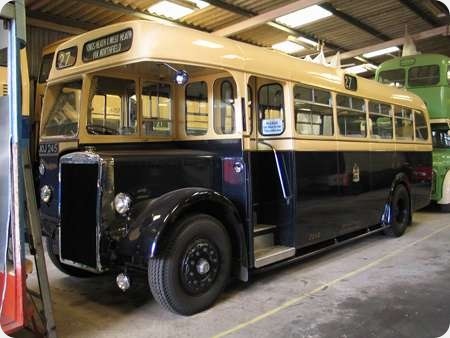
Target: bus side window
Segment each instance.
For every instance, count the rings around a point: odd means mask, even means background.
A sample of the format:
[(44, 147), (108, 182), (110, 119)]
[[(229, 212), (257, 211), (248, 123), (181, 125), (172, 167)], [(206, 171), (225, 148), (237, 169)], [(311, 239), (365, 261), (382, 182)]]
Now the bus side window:
[(395, 122), (395, 130), (396, 138), (400, 140), (413, 140), (414, 136), (413, 125), (413, 117), (411, 109), (395, 106), (394, 110)]
[(209, 117), (208, 110), (208, 91), (206, 82), (202, 81), (200, 82), (194, 82), (187, 85), (185, 92), (185, 126), (187, 135), (192, 135), (199, 136), (207, 134), (208, 130), (208, 121)]
[(253, 109), (254, 105), (253, 98), (253, 90), (251, 86), (249, 85), (247, 85), (247, 98), (246, 115), (248, 118), (248, 124), (246, 124), (246, 130), (244, 131), (248, 131), (251, 135), (253, 128)]
[(333, 127), (333, 119), (332, 98), (330, 92), (313, 88), (296, 85), (294, 87), (294, 105), (296, 132), (302, 135), (331, 136), (334, 134)]
[(214, 129), (217, 134), (230, 134), (234, 133), (235, 129), (235, 110), (234, 106), (235, 100), (235, 84), (234, 80), (230, 77), (222, 79), (219, 79), (214, 82), (213, 92), (214, 98)]
[(370, 133), (372, 138), (379, 139), (393, 139), (393, 134), (392, 111), (391, 105), (386, 104), (372, 101), (369, 101), (369, 115)]
[(337, 107), (337, 117), (340, 135), (350, 137), (366, 137), (367, 135), (366, 121), (365, 102), (363, 99), (349, 96), (341, 95), (336, 95)]
[(264, 85), (259, 89), (258, 101), (259, 115), (259, 130), (262, 135), (281, 135), (284, 131), (284, 99), (283, 88), (280, 84), (275, 83)]
[(167, 84), (150, 82), (145, 81), (142, 88), (142, 128), (144, 135), (153, 135), (170, 136), (172, 132), (171, 95), (171, 90), (170, 85)]
[(429, 135), (428, 134), (428, 128), (424, 114), (422, 111), (416, 111), (415, 109), (414, 113), (415, 121), (415, 131), (416, 139), (419, 140), (428, 140)]

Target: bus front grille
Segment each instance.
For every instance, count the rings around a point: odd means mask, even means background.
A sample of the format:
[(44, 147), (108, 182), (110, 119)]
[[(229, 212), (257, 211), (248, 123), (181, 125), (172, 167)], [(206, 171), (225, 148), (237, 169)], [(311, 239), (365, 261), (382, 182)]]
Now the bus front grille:
[(61, 189), (60, 202), (60, 258), (63, 263), (75, 266), (84, 269), (98, 271), (98, 243), (99, 237), (97, 223), (98, 208), (99, 202), (98, 180), (99, 172), (99, 163), (66, 163), (62, 161), (60, 169), (60, 185)]

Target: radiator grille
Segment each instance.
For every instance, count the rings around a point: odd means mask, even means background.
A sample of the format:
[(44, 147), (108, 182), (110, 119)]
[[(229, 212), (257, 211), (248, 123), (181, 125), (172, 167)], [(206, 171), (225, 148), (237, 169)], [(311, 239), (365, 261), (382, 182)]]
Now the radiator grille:
[(8, 85), (7, 83), (3, 83), (2, 86), (1, 90), (2, 94), (2, 96), (8, 96)]
[(60, 211), (61, 215), (60, 244), (61, 259), (84, 265), (97, 270), (97, 195), (98, 197), (97, 185), (99, 168), (97, 163), (83, 164), (61, 163), (61, 184)]

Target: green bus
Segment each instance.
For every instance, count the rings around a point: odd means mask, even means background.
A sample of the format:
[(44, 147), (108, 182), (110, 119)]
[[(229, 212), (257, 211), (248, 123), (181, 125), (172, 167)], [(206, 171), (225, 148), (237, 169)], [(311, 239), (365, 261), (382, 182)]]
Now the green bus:
[(396, 58), (385, 62), (381, 64), (376, 73), (376, 80), (380, 82), (388, 85), (407, 89), (421, 97), (427, 105), (429, 113), (433, 139), (433, 190), (431, 198), (434, 201), (445, 211), (450, 212), (450, 95), (450, 58), (444, 55), (432, 54), (423, 54)]

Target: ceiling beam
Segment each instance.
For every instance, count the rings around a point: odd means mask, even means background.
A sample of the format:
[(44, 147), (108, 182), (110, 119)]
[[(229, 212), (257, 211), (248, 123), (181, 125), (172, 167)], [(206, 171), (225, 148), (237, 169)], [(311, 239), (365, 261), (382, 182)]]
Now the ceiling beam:
[(337, 17), (354, 26), (382, 40), (387, 41), (392, 38), (388, 36), (369, 25), (354, 17), (335, 7), (330, 3), (327, 2), (320, 5), (323, 8), (327, 10)]
[(57, 24), (53, 22), (43, 20), (30, 17), (27, 16), (26, 21), (27, 25), (40, 28), (43, 28), (60, 32), (69, 33), (67, 34), (76, 35), (81, 34), (86, 32), (87, 30), (70, 26), (65, 25)]
[[(85, 31), (94, 29), (99, 27), (89, 23), (83, 22), (60, 16), (56, 16), (45, 13), (38, 11), (25, 11), (28, 18), (39, 20), (41, 22), (45, 21), (46, 22), (51, 23), (62, 26), (71, 27), (77, 29), (81, 29)], [(38, 21), (34, 21), (35, 23)]]
[(399, 0), (404, 6), (408, 8), (425, 21), (432, 25), (436, 27), (440, 25), (439, 21), (432, 15), (429, 12), (425, 11), (418, 6), (413, 2), (409, 0)]
[[(392, 40), (373, 45), (358, 49), (346, 52), (341, 54), (341, 60), (352, 58), (359, 56), (366, 53), (383, 49), (390, 47), (403, 45), (405, 42), (405, 37), (394, 39)], [(428, 30), (412, 35), (411, 36), (414, 41), (424, 40), (436, 36), (441, 35), (446, 36), (450, 36), (450, 25), (445, 25), (439, 27)]]
[(322, 3), (325, 1), (323, 0), (297, 0), (292, 3), (273, 9), (261, 14), (257, 15), (235, 24), (218, 30), (213, 32), (213, 34), (221, 36), (229, 36), (234, 34), (266, 23), (275, 19), (279, 17), (304, 8)]

